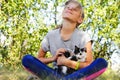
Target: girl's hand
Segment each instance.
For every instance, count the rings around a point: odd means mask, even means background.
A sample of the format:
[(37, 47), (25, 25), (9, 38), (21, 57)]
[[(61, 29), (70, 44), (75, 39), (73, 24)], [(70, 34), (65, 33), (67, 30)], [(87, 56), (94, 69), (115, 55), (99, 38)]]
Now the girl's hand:
[(62, 55), (58, 57), (57, 61), (57, 65), (65, 65), (65, 63), (67, 59), (64, 55)]
[(61, 48), (57, 50), (55, 55), (53, 57), (53, 61), (57, 61), (58, 57), (62, 56), (65, 52), (65, 49), (63, 48)]

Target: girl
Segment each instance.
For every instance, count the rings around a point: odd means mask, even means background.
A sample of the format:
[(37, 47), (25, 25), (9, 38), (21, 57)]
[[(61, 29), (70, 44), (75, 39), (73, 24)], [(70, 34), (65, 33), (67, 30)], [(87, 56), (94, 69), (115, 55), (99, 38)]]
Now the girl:
[[(90, 80), (96, 77), (102, 73), (103, 73), (106, 67), (107, 67), (107, 63), (104, 59), (100, 59), (96, 60), (92, 63), (93, 59), (92, 50), (92, 44), (91, 39), (88, 34), (83, 31), (79, 30), (77, 27), (82, 23), (84, 18), (84, 14), (83, 9), (80, 3), (76, 0), (70, 0), (65, 3), (65, 7), (62, 13), (63, 22), (62, 23), (61, 27), (58, 28), (47, 33), (42, 42), (42, 45), (39, 51), (38, 55), (38, 59), (35, 58), (30, 55), (26, 55), (23, 59), (23, 61), (22, 61), (25, 68), (26, 68), (39, 77), (43, 80), (46, 79), (46, 75), (48, 80), (61, 80), (59, 79), (68, 80), (77, 80), (83, 77), (89, 80)], [(72, 51), (75, 49), (75, 45), (76, 46), (80, 48), (86, 48), (86, 55), (85, 60), (84, 62), (80, 62), (74, 61), (69, 59), (64, 56), (65, 51), (68, 50)], [(53, 66), (59, 65), (63, 65), (74, 69), (77, 70), (77, 71), (69, 75), (61, 75), (54, 70), (46, 66), (46, 64), (50, 63), (53, 62)], [(45, 56), (48, 51), (50, 51), (50, 52), (53, 56), (49, 58), (45, 58)], [(97, 68), (99, 69), (96, 69), (98, 65), (101, 67)], [(93, 74), (97, 72), (98, 72), (97, 74), (93, 75)], [(104, 66), (101, 66), (99, 65), (103, 65)], [(95, 63), (98, 62), (100, 63)], [(62, 56), (59, 56), (60, 55)]]

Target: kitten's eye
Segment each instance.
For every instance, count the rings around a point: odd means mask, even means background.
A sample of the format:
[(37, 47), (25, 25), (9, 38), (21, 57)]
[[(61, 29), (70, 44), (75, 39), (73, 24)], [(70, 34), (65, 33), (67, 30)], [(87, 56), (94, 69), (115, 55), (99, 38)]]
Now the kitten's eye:
[(82, 55), (82, 53), (79, 54)]
[(82, 53), (84, 50), (85, 49), (81, 49)]

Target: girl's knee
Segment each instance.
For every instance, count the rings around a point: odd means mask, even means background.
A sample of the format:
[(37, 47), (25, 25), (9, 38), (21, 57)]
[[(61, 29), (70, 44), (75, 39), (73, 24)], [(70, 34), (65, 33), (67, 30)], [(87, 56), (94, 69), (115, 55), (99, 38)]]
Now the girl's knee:
[(25, 55), (22, 59), (22, 63), (24, 66), (29, 64), (33, 61), (34, 57), (33, 56), (28, 54), (29, 55)]

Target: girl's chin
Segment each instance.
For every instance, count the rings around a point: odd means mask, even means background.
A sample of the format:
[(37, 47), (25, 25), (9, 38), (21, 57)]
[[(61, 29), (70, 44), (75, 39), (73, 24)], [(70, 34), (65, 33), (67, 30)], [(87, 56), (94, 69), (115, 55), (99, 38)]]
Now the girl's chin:
[(68, 17), (63, 17), (63, 19), (68, 21), (73, 22), (74, 20)]
[(63, 17), (63, 19), (70, 20), (70, 17)]
[(69, 20), (71, 16), (66, 14), (67, 15), (63, 15), (63, 18), (67, 19), (68, 18)]

